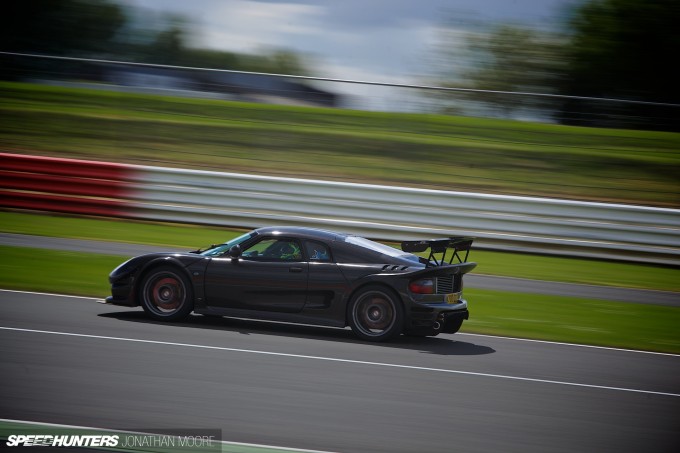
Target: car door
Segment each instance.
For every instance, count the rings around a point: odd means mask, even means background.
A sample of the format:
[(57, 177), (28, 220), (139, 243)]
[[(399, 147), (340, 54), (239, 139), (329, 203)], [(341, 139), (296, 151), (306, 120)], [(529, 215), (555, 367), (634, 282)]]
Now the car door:
[(206, 272), (206, 297), (207, 305), (217, 307), (295, 313), (300, 312), (305, 305), (307, 294), (309, 263), (305, 261), (299, 241), (294, 238), (284, 238), (272, 236), (264, 236), (256, 242), (247, 246), (238, 258), (225, 257), (211, 259)]
[(330, 248), (324, 243), (318, 241), (308, 240), (304, 244), (309, 263), (309, 270), (308, 289), (305, 309), (308, 314), (320, 310), (333, 310), (336, 308), (340, 310), (340, 317), (344, 312), (344, 308), (340, 303), (343, 296), (349, 290), (349, 286), (340, 269), (333, 259)]

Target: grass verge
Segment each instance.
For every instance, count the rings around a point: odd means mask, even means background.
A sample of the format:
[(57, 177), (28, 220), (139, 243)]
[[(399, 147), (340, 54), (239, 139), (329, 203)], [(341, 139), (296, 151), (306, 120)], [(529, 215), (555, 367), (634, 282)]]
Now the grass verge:
[(108, 275), (115, 267), (125, 261), (121, 257), (65, 251), (46, 250), (30, 248), (0, 246), (0, 252), (3, 258), (0, 262), (0, 288), (11, 289), (99, 297), (103, 298), (109, 295), (110, 290)]
[(240, 234), (245, 230), (182, 224), (148, 222), (119, 219), (90, 218), (46, 213), (32, 213), (0, 211), (0, 232), (44, 236), (94, 240), (174, 247), (195, 248), (222, 241), (226, 241)]
[[(56, 215), (0, 211), (0, 232), (46, 236), (134, 243), (192, 249), (227, 240), (241, 234), (244, 230), (239, 230), (211, 227), (75, 217)], [(650, 265), (532, 255), (473, 250), (470, 258), (480, 264), (474, 273), (542, 280), (659, 290), (680, 291), (680, 268), (665, 267)]]
[(465, 293), (470, 305), (471, 318), (463, 324), (462, 332), (477, 333), (601, 346), (674, 353), (680, 353), (680, 308), (673, 307), (614, 302), (601, 300), (504, 292), (468, 288)]
[[(471, 304), (471, 318), (464, 326), (464, 332), (489, 334), (575, 343), (676, 353), (680, 353), (680, 308), (614, 302), (564, 297), (547, 296), (480, 290), (469, 288), (465, 293)], [(121, 257), (14, 247), (0, 247), (3, 259), (0, 265), (0, 288), (100, 297), (106, 297), (109, 292), (107, 274), (122, 261)]]

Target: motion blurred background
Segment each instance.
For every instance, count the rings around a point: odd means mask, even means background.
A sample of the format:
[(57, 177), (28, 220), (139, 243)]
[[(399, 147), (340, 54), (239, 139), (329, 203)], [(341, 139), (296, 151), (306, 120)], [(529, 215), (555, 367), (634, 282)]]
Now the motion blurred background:
[[(389, 184), (677, 207), (679, 188), (678, 136), (680, 113), (679, 73), (674, 61), (680, 47), (678, 2), (671, 0), (576, 0), (327, 2), (279, 1), (32, 0), (12, 3), (0, 29), (2, 71), (0, 145), (5, 151), (103, 160)], [(329, 78), (378, 84), (323, 81)]]

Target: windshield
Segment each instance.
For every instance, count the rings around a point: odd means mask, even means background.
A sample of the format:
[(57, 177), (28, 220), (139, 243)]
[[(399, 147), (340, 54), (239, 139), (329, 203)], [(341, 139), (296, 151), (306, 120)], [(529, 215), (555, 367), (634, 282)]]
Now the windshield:
[(347, 236), (345, 239), (346, 242), (363, 247), (388, 256), (402, 258), (417, 262), (419, 260), (417, 256), (409, 253), (405, 253), (402, 251), (395, 248), (360, 237), (356, 236)]
[(225, 243), (218, 245), (213, 246), (200, 253), (201, 255), (206, 256), (218, 256), (226, 253), (232, 246), (240, 244), (253, 236), (253, 233), (247, 233), (240, 236)]

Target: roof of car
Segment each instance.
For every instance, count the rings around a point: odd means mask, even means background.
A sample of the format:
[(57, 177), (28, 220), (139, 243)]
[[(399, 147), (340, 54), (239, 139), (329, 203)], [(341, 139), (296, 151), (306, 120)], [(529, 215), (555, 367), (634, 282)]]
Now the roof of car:
[(265, 227), (256, 229), (257, 234), (277, 234), (323, 240), (329, 241), (330, 240), (342, 240), (351, 235), (321, 229), (305, 227), (287, 226), (275, 226), (273, 227)]

